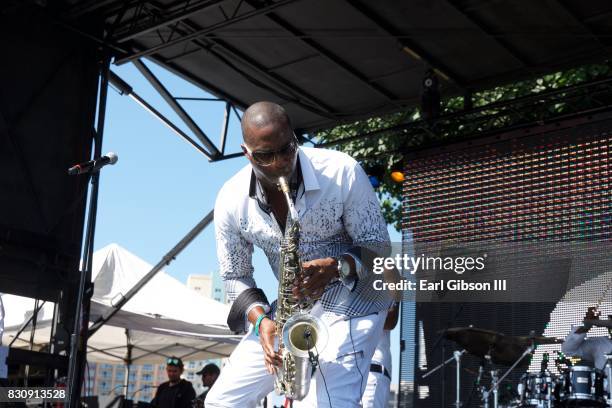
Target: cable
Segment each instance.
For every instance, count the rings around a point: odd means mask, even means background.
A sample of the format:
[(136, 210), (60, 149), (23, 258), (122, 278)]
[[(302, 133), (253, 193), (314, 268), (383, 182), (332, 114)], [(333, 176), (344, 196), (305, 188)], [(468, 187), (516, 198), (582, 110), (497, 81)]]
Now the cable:
[[(324, 374), (323, 373), (322, 367), (319, 367), (319, 371), (323, 380), (325, 390), (327, 395), (330, 408), (332, 408), (331, 398), (329, 392)], [(318, 355), (319, 353), (317, 349), (316, 344), (314, 347), (317, 354), (316, 358), (318, 363)]]
[(322, 368), (318, 362), (319, 353), (315, 343), (314, 347), (316, 355), (310, 351), (311, 347), (310, 348), (310, 343), (311, 333), (309, 329), (306, 329), (304, 333), (304, 338), (306, 339), (307, 347), (309, 351), (309, 360), (313, 368), (319, 367), (319, 371), (323, 380), (325, 390), (327, 395), (330, 408), (332, 408), (331, 398), (328, 389)]

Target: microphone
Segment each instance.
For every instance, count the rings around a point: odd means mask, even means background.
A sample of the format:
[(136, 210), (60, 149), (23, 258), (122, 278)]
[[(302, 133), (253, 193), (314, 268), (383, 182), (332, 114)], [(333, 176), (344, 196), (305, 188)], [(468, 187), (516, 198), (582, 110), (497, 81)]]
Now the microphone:
[(75, 165), (68, 169), (68, 175), (76, 175), (88, 173), (92, 173), (97, 171), (104, 166), (108, 164), (113, 165), (118, 161), (118, 157), (114, 152), (110, 152), (105, 155), (100, 157), (97, 159)]

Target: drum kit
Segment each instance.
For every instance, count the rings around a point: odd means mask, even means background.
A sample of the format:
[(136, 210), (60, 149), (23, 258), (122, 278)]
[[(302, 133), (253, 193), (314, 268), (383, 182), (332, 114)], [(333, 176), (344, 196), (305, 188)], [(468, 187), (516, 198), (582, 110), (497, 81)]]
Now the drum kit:
[[(544, 353), (539, 372), (528, 372), (523, 375), (515, 386), (511, 397), (504, 399), (499, 397), (502, 383), (517, 367), (525, 367), (523, 363), (528, 355), (532, 355), (538, 345), (563, 343), (560, 339), (538, 336), (508, 336), (498, 332), (471, 327), (459, 327), (445, 330), (441, 332), (444, 337), (460, 345), (464, 349), (455, 351), (452, 357), (423, 375), (423, 379), (455, 360), (456, 366), (456, 398), (453, 405), (457, 408), (465, 406), (460, 400), (461, 378), (461, 359), (464, 352), (480, 358), (481, 362), (475, 383), (475, 388), (480, 398), (480, 407), (507, 408), (532, 407), (542, 408), (573, 407), (612, 407), (612, 355), (607, 355), (607, 364), (603, 370), (581, 363), (574, 364), (559, 351), (554, 361), (558, 374), (550, 371), (548, 367), (550, 354)], [(595, 326), (612, 327), (612, 320), (594, 320), (584, 322)], [(505, 372), (500, 375), (499, 365), (509, 367)], [(489, 383), (485, 385), (485, 372), (489, 373)]]

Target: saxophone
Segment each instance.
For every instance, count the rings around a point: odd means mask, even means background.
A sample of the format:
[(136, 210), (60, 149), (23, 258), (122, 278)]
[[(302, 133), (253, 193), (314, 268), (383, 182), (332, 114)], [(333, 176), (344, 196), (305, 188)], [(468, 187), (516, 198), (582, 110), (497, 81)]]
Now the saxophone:
[(311, 360), (315, 359), (315, 353), (319, 353), (325, 346), (327, 342), (327, 330), (320, 319), (308, 313), (314, 303), (313, 299), (306, 297), (298, 301), (292, 293), (293, 283), (296, 278), (301, 279), (303, 273), (299, 250), (300, 226), (296, 209), (291, 198), (288, 181), (283, 176), (279, 180), (279, 186), (287, 201), (289, 211), (289, 215), (280, 251), (279, 280), (277, 307), (275, 319), (279, 353), (282, 359), (282, 364), (277, 371), (275, 382), (275, 390), (278, 395), (284, 394), (290, 400), (301, 400), (307, 395), (313, 370)]

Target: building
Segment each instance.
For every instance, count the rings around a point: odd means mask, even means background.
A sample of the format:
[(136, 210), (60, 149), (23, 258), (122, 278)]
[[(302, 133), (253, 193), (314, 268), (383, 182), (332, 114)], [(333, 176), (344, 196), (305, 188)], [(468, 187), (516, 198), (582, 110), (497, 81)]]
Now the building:
[[(224, 285), (219, 273), (215, 270), (213, 273), (205, 275), (192, 274), (188, 276), (187, 283), (187, 287), (194, 290), (203, 296), (223, 303), (227, 303), (227, 299), (225, 293)], [(196, 373), (204, 366), (209, 363), (214, 363), (221, 368), (222, 366), (222, 360), (217, 359), (213, 360), (206, 360), (185, 362), (184, 378), (192, 383), (196, 391), (197, 396), (205, 390), (202, 386), (201, 379)]]
[(223, 281), (218, 271), (214, 271), (213, 273), (204, 275), (205, 274), (192, 274), (188, 276), (187, 283), (187, 287), (194, 290), (203, 296), (222, 303), (228, 303), (226, 295)]
[(192, 274), (188, 276), (187, 283), (187, 287), (193, 290), (206, 297), (211, 298), (212, 290), (212, 286), (213, 280), (212, 275)]
[(93, 363), (89, 363), (87, 373), (85, 380), (85, 395), (97, 395), (102, 400), (109, 401), (119, 395), (126, 395), (127, 399), (131, 399), (137, 401), (150, 401), (154, 396), (157, 385), (167, 380), (165, 369), (165, 364), (152, 365), (154, 364), (134, 365), (130, 367), (129, 380), (129, 384), (127, 394), (124, 389), (126, 370), (124, 364)]
[(218, 271), (214, 271), (212, 274), (211, 298), (219, 302), (228, 304), (229, 302), (226, 295), (224, 283)]

